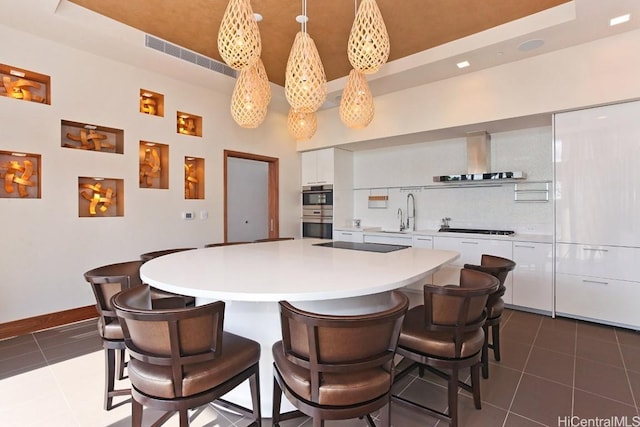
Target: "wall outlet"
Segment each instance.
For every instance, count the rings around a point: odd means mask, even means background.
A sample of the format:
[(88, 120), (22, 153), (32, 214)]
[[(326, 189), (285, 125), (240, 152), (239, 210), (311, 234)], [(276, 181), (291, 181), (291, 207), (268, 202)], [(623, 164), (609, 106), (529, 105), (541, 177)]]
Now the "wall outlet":
[(195, 218), (195, 216), (194, 212), (182, 212), (182, 219), (189, 220), (191, 220)]

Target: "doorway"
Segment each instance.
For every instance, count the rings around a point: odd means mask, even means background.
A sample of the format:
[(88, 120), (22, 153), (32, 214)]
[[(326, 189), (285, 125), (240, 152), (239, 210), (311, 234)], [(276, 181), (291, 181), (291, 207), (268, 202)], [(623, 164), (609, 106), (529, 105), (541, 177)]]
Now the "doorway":
[(280, 161), (276, 158), (228, 150), (224, 150), (224, 242), (245, 241), (251, 241), (267, 237), (274, 238), (279, 236), (279, 197), (278, 166)]

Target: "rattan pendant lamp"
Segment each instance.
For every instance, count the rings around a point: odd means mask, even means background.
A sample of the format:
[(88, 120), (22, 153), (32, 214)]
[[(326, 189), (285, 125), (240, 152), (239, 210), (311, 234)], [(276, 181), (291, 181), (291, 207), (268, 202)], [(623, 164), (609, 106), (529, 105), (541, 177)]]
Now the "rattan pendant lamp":
[(348, 127), (354, 129), (360, 129), (366, 127), (373, 120), (375, 109), (373, 97), (368, 85), (365, 75), (354, 69), (349, 72), (348, 79), (341, 98), (339, 110), (341, 120)]
[(305, 141), (310, 139), (315, 133), (317, 129), (317, 118), (315, 112), (302, 112), (298, 111), (293, 108), (289, 110), (287, 124), (289, 133), (298, 141)]
[(254, 16), (249, 0), (229, 0), (218, 33), (218, 46), (219, 52), (223, 60), (231, 67), (237, 70), (245, 68), (254, 62), (261, 55), (261, 39), (257, 23)]
[(377, 72), (386, 62), (389, 56), (390, 50), (390, 41), (382, 15), (375, 1), (376, 0), (362, 0), (358, 9), (353, 23), (348, 42), (348, 57), (353, 68), (362, 73), (369, 74)]
[(301, 31), (297, 33), (291, 49), (286, 67), (285, 82), (285, 95), (290, 106), (294, 109), (301, 112), (314, 112), (324, 103), (327, 93), (327, 85), (325, 71), (313, 39), (309, 35), (307, 31), (307, 13), (306, 0), (302, 0), (302, 15), (295, 19), (301, 23)]
[(231, 113), (237, 124), (244, 128), (256, 128), (263, 122), (266, 116), (268, 105), (271, 99), (271, 89), (265, 69), (262, 60), (259, 58), (246, 68), (241, 70), (235, 86), (231, 101)]

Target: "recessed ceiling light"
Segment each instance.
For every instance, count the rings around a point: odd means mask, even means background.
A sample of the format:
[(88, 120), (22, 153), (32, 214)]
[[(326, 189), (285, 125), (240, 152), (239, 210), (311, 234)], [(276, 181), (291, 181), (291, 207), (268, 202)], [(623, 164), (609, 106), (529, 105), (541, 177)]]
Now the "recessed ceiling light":
[(623, 15), (616, 17), (610, 19), (610, 26), (614, 26), (628, 21), (630, 20), (630, 14), (626, 14), (624, 15)]
[(456, 64), (458, 68), (462, 69), (470, 66), (470, 63), (467, 61), (463, 61)]
[(301, 24), (308, 22), (308, 17), (305, 15), (299, 15), (295, 17), (296, 21), (297, 22)]
[(263, 20), (263, 16), (259, 13), (254, 13), (254, 18), (256, 22), (261, 22)]
[(518, 46), (518, 50), (523, 51), (528, 51), (536, 49), (540, 47), (544, 44), (544, 41), (540, 39), (531, 39), (533, 40), (529, 40), (522, 43)]

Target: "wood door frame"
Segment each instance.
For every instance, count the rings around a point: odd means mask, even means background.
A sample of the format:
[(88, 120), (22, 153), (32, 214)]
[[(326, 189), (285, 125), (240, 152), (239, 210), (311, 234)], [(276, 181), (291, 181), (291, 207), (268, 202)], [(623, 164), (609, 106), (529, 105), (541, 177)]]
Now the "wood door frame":
[(225, 149), (223, 162), (224, 184), (224, 242), (228, 242), (228, 157), (250, 160), (268, 162), (268, 201), (269, 233), (268, 238), (274, 238), (279, 237), (279, 159), (272, 157), (229, 150)]

